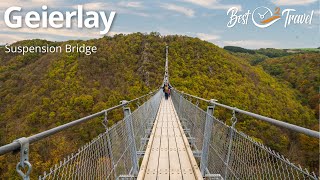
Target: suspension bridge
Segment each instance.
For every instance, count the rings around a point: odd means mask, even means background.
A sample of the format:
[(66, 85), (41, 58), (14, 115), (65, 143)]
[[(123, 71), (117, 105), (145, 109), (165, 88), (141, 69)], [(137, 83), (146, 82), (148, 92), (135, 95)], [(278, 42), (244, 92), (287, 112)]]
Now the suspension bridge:
[[(215, 100), (209, 100), (185, 93), (172, 88), (170, 97), (166, 100), (161, 88), (153, 92), (129, 101), (123, 101), (118, 105), (88, 116), (29, 137), (22, 137), (9, 144), (0, 147), (0, 155), (15, 151), (20, 151), (20, 158), (17, 162), (16, 171), (23, 179), (29, 179), (32, 172), (32, 163), (29, 159), (30, 150), (29, 145), (57, 133), (99, 117), (104, 117), (102, 123), (105, 127), (105, 131), (73, 153), (39, 176), (39, 179), (144, 179), (150, 180), (157, 179), (161, 180), (170, 179), (176, 180), (213, 179), (219, 180), (226, 179), (319, 179), (316, 174), (292, 163), (283, 156), (236, 129), (237, 114), (242, 114), (298, 133), (302, 133), (308, 136), (319, 139), (320, 133), (316, 131), (311, 130), (281, 121), (219, 103)], [(231, 120), (232, 124), (228, 125), (214, 116), (215, 107), (220, 107), (231, 111), (232, 116)], [(124, 115), (123, 119), (111, 127), (107, 127), (108, 120), (107, 113), (122, 107)], [(168, 63), (168, 49), (166, 49), (166, 60), (163, 84), (169, 84)], [(129, 105), (142, 99), (148, 99), (132, 113)], [(208, 105), (206, 111), (198, 106), (200, 101)]]

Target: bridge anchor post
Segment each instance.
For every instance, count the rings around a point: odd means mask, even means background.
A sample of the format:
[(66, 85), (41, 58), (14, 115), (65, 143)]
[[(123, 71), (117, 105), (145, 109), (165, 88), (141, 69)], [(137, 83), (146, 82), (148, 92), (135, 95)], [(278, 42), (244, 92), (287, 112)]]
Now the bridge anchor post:
[(215, 105), (213, 104), (209, 106), (208, 105), (207, 109), (205, 126), (203, 143), (201, 156), (200, 165), (200, 170), (203, 177), (204, 177), (206, 173), (206, 169), (208, 165), (208, 158), (209, 146), (211, 138), (212, 132), (213, 122), (213, 118), (212, 116), (214, 112)]
[[(133, 127), (132, 122), (131, 111), (129, 107), (125, 107), (124, 105), (123, 109), (124, 115), (124, 119), (127, 131), (128, 138), (130, 145), (129, 143), (131, 153), (132, 169), (133, 170), (132, 173), (133, 175), (137, 175), (138, 173), (138, 162), (136, 146), (134, 135)], [(123, 104), (128, 102), (126, 102), (126, 101), (122, 101)]]

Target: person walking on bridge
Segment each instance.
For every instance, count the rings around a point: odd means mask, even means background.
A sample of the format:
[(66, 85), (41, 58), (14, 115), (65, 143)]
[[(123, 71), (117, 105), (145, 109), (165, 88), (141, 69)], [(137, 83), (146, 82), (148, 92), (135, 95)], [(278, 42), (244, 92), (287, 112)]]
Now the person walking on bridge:
[(169, 86), (167, 82), (166, 85), (165, 83), (163, 87), (163, 91), (165, 94), (165, 99), (167, 100), (170, 95), (171, 88), (170, 84)]

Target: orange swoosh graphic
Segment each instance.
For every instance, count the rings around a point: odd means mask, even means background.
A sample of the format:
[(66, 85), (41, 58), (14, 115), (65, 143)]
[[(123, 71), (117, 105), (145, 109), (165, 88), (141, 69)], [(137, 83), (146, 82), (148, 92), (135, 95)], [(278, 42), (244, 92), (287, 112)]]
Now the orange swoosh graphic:
[(260, 22), (263, 24), (265, 24), (270, 22), (276, 19), (280, 18), (280, 16), (273, 16), (269, 18)]

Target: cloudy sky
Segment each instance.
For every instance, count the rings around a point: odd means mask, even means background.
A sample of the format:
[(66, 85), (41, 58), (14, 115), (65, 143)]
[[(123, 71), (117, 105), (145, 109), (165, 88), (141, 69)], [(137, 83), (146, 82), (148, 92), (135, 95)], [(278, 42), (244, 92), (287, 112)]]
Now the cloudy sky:
[[(240, 46), (253, 49), (270, 47), (281, 48), (297, 48), (320, 47), (320, 5), (318, 0), (214, 0), (168, 0), (136, 1), (78, 0), (69, 1), (63, 0), (12, 0), (0, 2), (0, 44), (12, 43), (18, 40), (40, 38), (55, 41), (64, 41), (74, 39), (88, 39), (102, 37), (99, 33), (100, 29), (80, 29), (75, 26), (71, 29), (64, 28), (60, 29), (46, 28), (32, 29), (25, 27), (17, 29), (9, 29), (4, 22), (4, 13), (10, 6), (19, 6), (23, 8), (22, 13), (15, 13), (18, 15), (22, 15), (32, 10), (41, 13), (41, 5), (48, 5), (48, 12), (57, 10), (62, 12), (69, 11), (75, 11), (78, 5), (83, 5), (86, 11), (92, 10), (97, 11), (104, 10), (108, 15), (112, 9), (117, 13), (110, 31), (107, 35), (111, 36), (118, 33), (147, 32), (159, 32), (163, 35), (174, 34), (186, 35), (208, 41), (222, 47), (228, 45)], [(227, 14), (228, 9), (232, 7), (236, 7), (241, 11), (237, 14), (243, 14), (249, 10), (251, 12), (259, 6), (264, 6), (270, 8), (273, 12), (275, 7), (280, 7), (281, 10), (288, 8), (295, 9), (295, 14), (309, 14), (314, 10), (312, 24), (300, 24), (290, 25), (284, 29), (285, 16), (268, 28), (261, 29), (253, 25), (250, 15), (247, 25), (238, 24), (231, 28), (226, 27), (230, 18)], [(73, 19), (75, 24), (77, 19)]]

